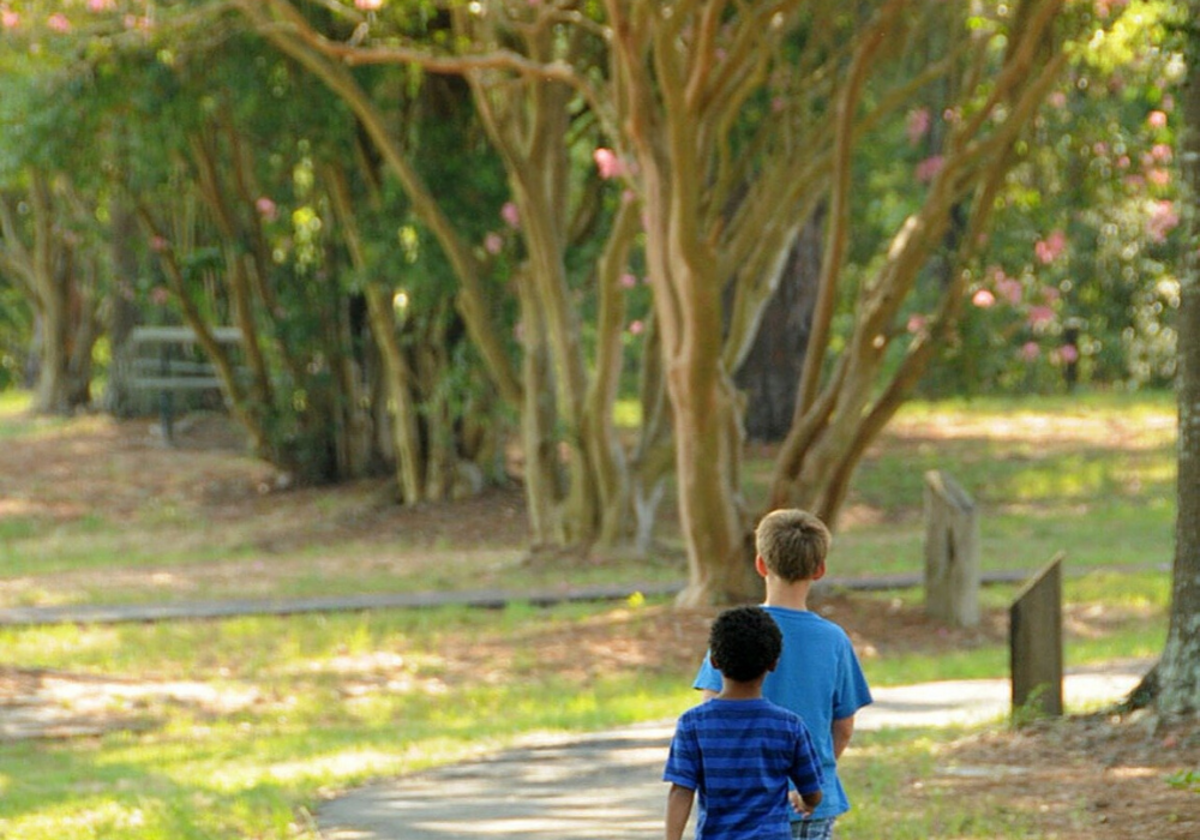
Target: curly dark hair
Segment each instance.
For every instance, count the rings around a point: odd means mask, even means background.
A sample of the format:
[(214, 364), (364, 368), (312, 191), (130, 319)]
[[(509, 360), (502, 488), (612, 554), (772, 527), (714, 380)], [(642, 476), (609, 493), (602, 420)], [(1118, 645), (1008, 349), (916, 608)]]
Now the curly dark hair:
[(754, 606), (744, 606), (726, 610), (719, 615), (711, 628), (709, 644), (712, 663), (725, 676), (736, 681), (747, 682), (757, 679), (772, 669), (778, 660), (782, 650), (782, 634), (773, 618), (762, 608)]

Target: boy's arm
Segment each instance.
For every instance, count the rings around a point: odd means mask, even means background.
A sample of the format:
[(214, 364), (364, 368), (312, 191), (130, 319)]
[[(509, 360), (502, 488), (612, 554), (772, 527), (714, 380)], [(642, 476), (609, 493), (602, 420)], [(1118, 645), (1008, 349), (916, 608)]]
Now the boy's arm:
[(693, 790), (673, 782), (668, 793), (665, 828), (665, 840), (682, 840), (683, 834), (691, 812), (694, 796)]
[(854, 714), (847, 717), (834, 720), (832, 724), (833, 747), (835, 759), (839, 759), (851, 741), (854, 729), (855, 719)]

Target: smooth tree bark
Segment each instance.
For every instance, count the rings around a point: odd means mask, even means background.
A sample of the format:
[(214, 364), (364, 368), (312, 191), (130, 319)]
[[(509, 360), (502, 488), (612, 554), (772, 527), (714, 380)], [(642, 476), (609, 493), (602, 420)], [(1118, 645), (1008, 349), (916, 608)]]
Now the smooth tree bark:
[(1179, 365), (1177, 373), (1178, 437), (1177, 505), (1172, 597), (1168, 638), (1157, 668), (1157, 711), (1168, 716), (1200, 714), (1200, 249), (1200, 211), (1195, 204), (1200, 193), (1200, 27), (1196, 24), (1200, 3), (1192, 2), (1186, 31), (1188, 72), (1183, 97), (1184, 124), (1180, 135), (1185, 191), (1183, 264), (1180, 273), (1181, 290), (1177, 332)]
[[(819, 207), (827, 210), (820, 284), (793, 423), (776, 462), (769, 506), (805, 506), (834, 522), (859, 459), (917, 381), (952, 325), (971, 277), (967, 273), (1018, 140), (1063, 67), (1059, 0), (1027, 0), (972, 28), (957, 5), (894, 1), (851, 9), (793, 2), (746, 5), (722, 2), (655, 4), (607, 0), (612, 89), (599, 98), (612, 108), (612, 128), (644, 207), (645, 244), (673, 416), (681, 523), (688, 549), (689, 581), (682, 603), (745, 599), (758, 591), (747, 540), (756, 515), (741, 499), (742, 406), (730, 374), (744, 358), (798, 231)], [(842, 351), (834, 353), (833, 315), (848, 298), (846, 261), (855, 154), (873, 127), (905, 105), (922, 85), (953, 72), (958, 84), (940, 109), (952, 123), (922, 204), (896, 231), (854, 300), (854, 325)], [(896, 323), (924, 266), (943, 245), (951, 213), (965, 203), (970, 211), (955, 274), (923, 331), (911, 336)], [(899, 72), (907, 47), (925, 37), (943, 38), (948, 25), (961, 33), (941, 61), (912, 74)], [(884, 365), (893, 341), (908, 340), (903, 360), (893, 371)], [(723, 318), (725, 284), (732, 284), (730, 312)]]
[[(449, 258), (460, 284), (459, 307), (504, 399), (520, 412), (526, 495), (535, 548), (585, 548), (596, 543), (610, 545), (632, 537), (630, 466), (612, 420), (624, 322), (619, 282), (636, 228), (633, 209), (619, 208), (596, 272), (600, 303), (595, 357), (584, 348), (578, 303), (565, 259), (580, 235), (593, 228), (595, 177), (581, 179), (569, 155), (578, 148), (575, 105), (580, 90), (571, 63), (597, 49), (598, 29), (562, 24), (583, 19), (540, 4), (509, 10), (492, 6), (485, 15), (464, 6), (449, 6), (446, 17), (454, 46), (451, 50), (392, 36), (382, 16), (360, 15), (353, 39), (338, 40), (315, 26), (290, 1), (272, 0), (267, 3), (238, 3), (265, 36), (345, 98)], [(366, 65), (422, 68), (426, 72), (459, 76), (469, 84), (478, 117), (507, 172), (515, 218), (510, 222), (521, 245), (520, 263), (511, 274), (520, 313), (518, 336), (522, 353), (517, 369), (504, 356), (492, 313), (497, 304), (486, 291), (490, 261), (476, 253), (420, 178), (374, 102), (349, 68)]]

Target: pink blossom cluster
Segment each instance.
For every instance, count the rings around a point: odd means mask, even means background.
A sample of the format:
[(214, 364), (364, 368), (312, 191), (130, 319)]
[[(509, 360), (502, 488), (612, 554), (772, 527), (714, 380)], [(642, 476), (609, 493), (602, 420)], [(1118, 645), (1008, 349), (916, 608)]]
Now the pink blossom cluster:
[(944, 166), (944, 158), (940, 155), (933, 155), (923, 160), (917, 164), (915, 175), (917, 180), (922, 183), (928, 183), (934, 179)]
[(1170, 231), (1177, 227), (1180, 222), (1180, 217), (1172, 202), (1168, 200), (1157, 200), (1149, 202), (1149, 211), (1145, 226), (1147, 234), (1154, 242), (1163, 242)]
[(593, 158), (601, 178), (606, 180), (627, 175), (627, 167), (617, 154), (611, 149), (602, 147), (596, 149), (593, 154)]
[(926, 106), (909, 111), (906, 122), (906, 134), (909, 144), (914, 146), (928, 134), (932, 121), (930, 111)]
[(1048, 265), (1056, 261), (1066, 250), (1066, 239), (1064, 231), (1055, 229), (1046, 238), (1039, 240), (1035, 243), (1035, 254), (1039, 262)]
[[(993, 266), (987, 271), (987, 283), (975, 291), (971, 299), (973, 305), (981, 309), (987, 309), (1002, 303), (1021, 314), (1025, 323), (1035, 333), (1045, 333), (1057, 320), (1056, 307), (1061, 297), (1059, 290), (1051, 285), (1040, 286), (1027, 296), (1025, 285), (1021, 279), (1010, 276), (1001, 267)], [(1036, 340), (1029, 340), (1018, 349), (1018, 356), (1028, 363), (1040, 357), (1041, 349)], [(1078, 352), (1073, 348), (1065, 353), (1058, 351), (1051, 358), (1051, 362), (1073, 361), (1075, 357), (1064, 358)], [(1058, 253), (1065, 249), (1065, 236), (1061, 243), (1053, 235), (1042, 241), (1052, 240), (1052, 249)]]

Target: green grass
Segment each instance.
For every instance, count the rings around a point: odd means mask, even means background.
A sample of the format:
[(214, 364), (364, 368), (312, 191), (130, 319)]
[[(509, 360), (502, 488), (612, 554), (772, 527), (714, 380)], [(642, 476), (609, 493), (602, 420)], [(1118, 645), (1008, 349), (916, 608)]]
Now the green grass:
[[(523, 733), (581, 731), (672, 717), (694, 702), (689, 672), (649, 671), (634, 666), (609, 672), (564, 674), (544, 667), (534, 644), (580, 622), (613, 620), (638, 610), (627, 605), (580, 604), (546, 608), (518, 604), (503, 610), (440, 609), (106, 626), (61, 626), (0, 631), (7, 665), (68, 670), (129, 680), (190, 681), (226, 697), (229, 706), (206, 708), (182, 701), (143, 701), (132, 709), (146, 721), (145, 730), (53, 742), (0, 744), (0, 834), (29, 840), (213, 838), (316, 838), (304, 819), (323, 793), (501, 748)], [(855, 791), (856, 809), (838, 830), (846, 838), (869, 838), (886, 818), (890, 837), (948, 836), (1021, 837), (1021, 813), (994, 806), (945, 801), (934, 812), (910, 810), (902, 793), (913, 778), (928, 778), (940, 745), (959, 733), (933, 730), (860, 734), (845, 782)], [(1103, 643), (1072, 638), (1067, 645), (1069, 665), (1154, 651), (1161, 644), (1167, 588), (1156, 575), (1091, 575), (1067, 582), (1066, 597), (1078, 605), (1134, 611), (1108, 626)], [(1008, 669), (1004, 646), (990, 645), (935, 658), (916, 656), (865, 660), (868, 677), (877, 686), (927, 679), (999, 677)], [(446, 650), (467, 650), (498, 643), (518, 653), (500, 678), (456, 673), (444, 656)], [(391, 656), (386, 681), (371, 657)], [(988, 600), (1003, 604), (1008, 593), (988, 588)], [(878, 598), (913, 598), (911, 593), (888, 594)]]
[[(495, 750), (530, 732), (591, 730), (674, 716), (693, 702), (691, 665), (668, 668), (547, 668), (539, 647), (585, 622), (638, 621), (636, 605), (582, 604), (546, 608), (518, 604), (502, 610), (436, 609), (148, 624), (0, 629), (5, 666), (81, 673), (137, 683), (180, 681), (211, 693), (207, 702), (163, 696), (115, 699), (113, 712), (128, 716), (135, 728), (96, 737), (0, 743), (0, 836), (35, 840), (227, 838), (317, 838), (309, 812), (330, 791)], [(1173, 518), (1173, 434), (1163, 425), (1175, 409), (1165, 395), (1081, 395), (1074, 398), (909, 405), (863, 464), (852, 490), (852, 511), (836, 538), (830, 573), (841, 577), (923, 569), (921, 505), (924, 471), (945, 468), (981, 502), (984, 568), (1036, 569), (1058, 550), (1066, 551), (1067, 667), (1158, 655), (1165, 637), (1169, 574), (1100, 570), (1170, 562)], [(447, 544), (416, 552), (403, 538), (348, 547), (340, 571), (321, 566), (320, 545), (264, 553), (251, 533), (222, 533), (191, 512), (149, 504), (129, 521), (92, 514), (52, 526), (36, 515), (0, 515), (0, 581), (20, 590), (9, 602), (153, 600), (164, 594), (139, 579), (138, 569), (229, 566), (232, 583), (200, 582), (186, 597), (245, 594), (253, 564), (288, 564), (290, 572), (274, 582), (276, 596), (444, 587), (517, 589), (567, 580), (576, 583), (681, 579), (678, 558), (610, 558), (608, 562), (542, 569), (525, 567), (503, 546), (475, 556)], [(954, 731), (861, 732), (844, 773), (857, 807), (839, 825), (840, 839), (917, 837), (1003, 838), (1029, 836), (1029, 817), (1009, 803), (931, 797), (917, 807), (907, 795), (915, 779), (929, 779)], [(914, 654), (863, 657), (872, 685), (1006, 676), (1007, 645), (976, 642), (939, 657)], [(1128, 423), (1145, 429), (1116, 449), (1077, 441), (1041, 446), (983, 431), (990, 421), (1033, 418), (1049, 422)], [(72, 421), (30, 419), (21, 399), (0, 393), (0, 446), (70, 430)], [(942, 440), (926, 433), (948, 416), (978, 420), (982, 431)], [(61, 574), (95, 573), (97, 589), (66, 592), (54, 586)], [(1004, 609), (1016, 587), (988, 586), (980, 594), (986, 609)], [(870, 595), (881, 603), (913, 603), (921, 593), (909, 590)], [(412, 566), (372, 566), (372, 556), (418, 555)], [(314, 505), (314, 516), (335, 517), (340, 509), (332, 496)], [(747, 481), (760, 487), (766, 464), (751, 462)], [(448, 651), (480, 651), (470, 670)], [(125, 572), (129, 584), (104, 583), (104, 572)]]
[[(0, 836), (37, 840), (84, 838), (277, 837), (313, 836), (295, 822), (323, 791), (462, 758), (500, 747), (526, 732), (587, 730), (673, 716), (693, 694), (679, 675), (628, 671), (582, 680), (544, 670), (534, 655), (513, 664), (516, 673), (508, 679), (464, 678), (448, 672), (436, 651), (447, 644), (471, 646), (507, 636), (517, 646), (533, 625), (568, 624), (613, 607), (568, 607), (546, 610), (520, 605), (504, 611), (441, 610), (97, 627), (70, 626), (0, 632), (8, 665), (62, 668), (122, 678), (196, 681), (234, 698), (251, 697), (233, 710), (199, 709), (185, 703), (156, 703), (143, 710), (155, 725), (141, 733), (117, 733), (90, 740), (0, 745)], [(392, 683), (379, 682), (370, 667), (346, 677), (346, 661), (393, 651)]]

